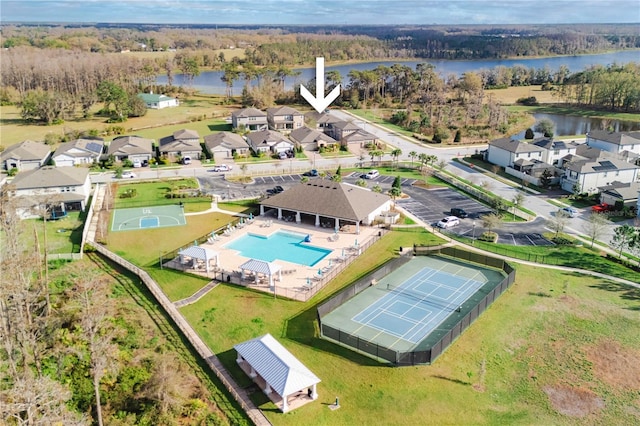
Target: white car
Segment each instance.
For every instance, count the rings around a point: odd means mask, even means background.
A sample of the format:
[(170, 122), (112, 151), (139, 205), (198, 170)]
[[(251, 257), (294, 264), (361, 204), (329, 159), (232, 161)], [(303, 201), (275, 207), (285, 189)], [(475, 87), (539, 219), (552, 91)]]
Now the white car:
[(215, 167), (211, 170), (214, 172), (224, 172), (232, 170), (232, 166), (229, 166), (225, 164), (219, 164), (221, 165), (213, 166)]
[(577, 210), (571, 207), (565, 207), (559, 210), (559, 213), (569, 217), (570, 218), (577, 216), (578, 212)]
[(460, 221), (458, 217), (454, 216), (447, 216), (439, 221), (436, 225), (437, 227), (445, 229), (458, 225), (459, 225)]
[(373, 179), (379, 176), (380, 174), (378, 170), (371, 170), (365, 174), (365, 179)]
[(125, 179), (128, 178), (135, 178), (136, 176), (136, 174), (130, 171), (126, 171), (122, 173), (121, 177)]

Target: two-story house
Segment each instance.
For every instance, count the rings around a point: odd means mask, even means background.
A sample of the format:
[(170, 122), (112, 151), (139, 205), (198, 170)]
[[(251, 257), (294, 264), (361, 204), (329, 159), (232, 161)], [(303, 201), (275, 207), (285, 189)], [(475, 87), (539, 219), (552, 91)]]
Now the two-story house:
[(83, 138), (64, 143), (59, 146), (54, 153), (52, 158), (56, 166), (59, 167), (83, 165), (89, 165), (99, 161), (104, 149), (104, 141), (101, 139), (88, 139)]
[(170, 136), (160, 139), (160, 154), (167, 157), (170, 159), (174, 160), (181, 157), (189, 157), (192, 159), (199, 159), (202, 152), (199, 135), (197, 131), (186, 129), (182, 129), (175, 132)]
[(276, 131), (270, 130), (265, 130), (263, 131), (249, 133), (246, 137), (251, 150), (256, 153), (264, 153), (266, 154), (271, 153), (275, 154), (290, 151), (294, 149), (294, 144), (282, 134)]
[(304, 126), (304, 115), (298, 111), (288, 106), (279, 106), (281, 107), (267, 108), (267, 118), (269, 129), (279, 131), (285, 134), (287, 134), (296, 129), (298, 129)]
[(331, 121), (333, 122), (325, 123), (324, 132), (336, 140), (342, 142), (344, 138), (350, 134), (362, 129), (351, 121)]
[(246, 156), (249, 154), (250, 148), (246, 140), (238, 134), (230, 132), (224, 131), (217, 133), (208, 135), (204, 137), (205, 147), (215, 162), (227, 159), (232, 159), (237, 155), (242, 156)]
[(7, 170), (16, 169), (19, 171), (24, 171), (36, 169), (46, 165), (52, 153), (50, 148), (46, 144), (29, 140), (24, 141), (10, 146), (0, 153), (0, 161), (2, 168)]
[(91, 191), (91, 185), (88, 168), (66, 167), (54, 167), (49, 166), (18, 173), (10, 184), (11, 194), (17, 198), (18, 212), (22, 218), (28, 218), (42, 216), (45, 206), (49, 212), (54, 211), (61, 212), (82, 210), (86, 208)]
[(107, 148), (107, 156), (113, 156), (116, 161), (120, 162), (127, 159), (133, 162), (137, 160), (141, 162), (150, 161), (153, 156), (153, 140), (136, 136), (122, 136), (114, 139), (110, 142)]
[(615, 181), (623, 183), (632, 183), (637, 181), (640, 167), (622, 160), (612, 158), (602, 157), (594, 159), (588, 158), (579, 159), (575, 155), (572, 161), (563, 163), (564, 173), (561, 179), (561, 188), (569, 192), (574, 192), (576, 189), (583, 193), (587, 193), (591, 194), (600, 192), (601, 188), (611, 184)]
[[(621, 156), (634, 159), (640, 156), (640, 131), (632, 132), (611, 132), (603, 130), (595, 130), (587, 133), (586, 143), (590, 146), (605, 151), (621, 155)], [(634, 155), (629, 155), (630, 153)]]
[(538, 138), (531, 141), (531, 144), (543, 148), (542, 161), (551, 165), (557, 166), (560, 160), (568, 155), (575, 154), (578, 145), (574, 143), (557, 140), (553, 140), (553, 138)]
[(486, 157), (487, 161), (496, 165), (507, 168), (511, 168), (522, 171), (527, 167), (531, 166), (537, 162), (543, 162), (545, 149), (535, 145), (508, 138), (500, 138), (489, 142)]
[(246, 108), (234, 111), (231, 115), (232, 127), (234, 129), (243, 128), (253, 132), (266, 130), (269, 128), (267, 114), (264, 112), (255, 108)]

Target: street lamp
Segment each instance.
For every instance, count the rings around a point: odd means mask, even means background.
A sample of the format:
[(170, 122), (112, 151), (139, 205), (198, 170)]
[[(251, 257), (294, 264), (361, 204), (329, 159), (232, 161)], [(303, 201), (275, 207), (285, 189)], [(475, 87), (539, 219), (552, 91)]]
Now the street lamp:
[(475, 237), (475, 228), (476, 224), (475, 219), (472, 223), (472, 245), (474, 245)]

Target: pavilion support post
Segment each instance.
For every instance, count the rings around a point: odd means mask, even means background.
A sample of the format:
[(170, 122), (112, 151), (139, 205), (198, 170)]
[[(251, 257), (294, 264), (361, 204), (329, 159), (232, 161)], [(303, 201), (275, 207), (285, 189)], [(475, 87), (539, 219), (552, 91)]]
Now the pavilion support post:
[(316, 400), (318, 397), (317, 391), (316, 384), (313, 384), (312, 388), (312, 392), (311, 396), (312, 400)]
[(282, 412), (286, 412), (289, 410), (288, 401), (288, 397), (289, 396), (286, 395), (282, 396)]
[(278, 220), (281, 220), (282, 218), (282, 209), (280, 208), (277, 209), (278, 212), (277, 216)]
[(315, 226), (318, 227), (320, 226), (320, 218), (319, 214), (316, 214), (315, 221)]
[(300, 223), (301, 221), (301, 215), (299, 211), (297, 211), (296, 214), (296, 219), (295, 217), (296, 223)]
[(336, 218), (335, 221), (335, 231), (338, 232), (340, 228), (340, 222), (338, 218)]
[[(249, 375), (252, 379), (253, 378), (257, 377), (257, 374), (253, 366), (251, 366), (251, 370)], [(267, 390), (269, 391), (265, 393), (270, 393), (271, 390), (268, 384), (267, 385), (267, 389), (266, 387), (265, 391)]]
[(261, 204), (260, 207), (260, 215), (263, 216), (264, 216), (265, 212), (264, 211), (264, 205)]

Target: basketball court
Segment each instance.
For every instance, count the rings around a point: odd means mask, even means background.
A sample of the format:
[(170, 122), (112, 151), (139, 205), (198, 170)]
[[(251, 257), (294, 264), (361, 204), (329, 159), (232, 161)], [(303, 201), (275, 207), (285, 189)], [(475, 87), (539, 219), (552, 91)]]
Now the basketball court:
[(144, 207), (136, 208), (118, 209), (114, 210), (112, 220), (112, 231), (126, 231), (155, 228), (169, 227), (186, 225), (186, 220), (183, 207), (176, 205), (166, 205), (162, 206)]

